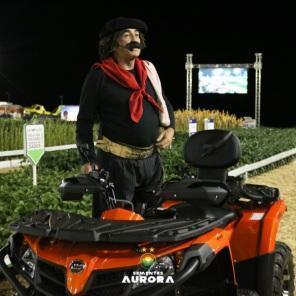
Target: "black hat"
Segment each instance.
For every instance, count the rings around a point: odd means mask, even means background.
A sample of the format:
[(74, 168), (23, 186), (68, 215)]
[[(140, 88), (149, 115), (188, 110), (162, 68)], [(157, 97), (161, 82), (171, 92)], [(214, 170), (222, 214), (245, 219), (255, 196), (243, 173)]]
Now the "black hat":
[(119, 17), (110, 20), (103, 26), (99, 34), (99, 37), (102, 38), (108, 35), (117, 31), (129, 28), (132, 28), (137, 29), (143, 33), (145, 33), (148, 31), (148, 27), (146, 23), (139, 19), (127, 18), (123, 17)]

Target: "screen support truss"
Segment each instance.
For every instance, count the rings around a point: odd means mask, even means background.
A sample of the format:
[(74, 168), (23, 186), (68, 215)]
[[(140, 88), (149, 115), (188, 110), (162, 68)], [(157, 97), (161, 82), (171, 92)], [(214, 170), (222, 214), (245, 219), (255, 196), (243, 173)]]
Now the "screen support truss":
[(202, 68), (250, 68), (255, 69), (255, 113), (256, 127), (260, 127), (261, 102), (261, 81), (262, 59), (262, 53), (255, 53), (255, 58), (256, 58), (254, 63), (222, 64), (193, 64), (193, 54), (186, 54), (186, 61), (185, 65), (186, 73), (186, 110), (192, 110), (192, 70)]

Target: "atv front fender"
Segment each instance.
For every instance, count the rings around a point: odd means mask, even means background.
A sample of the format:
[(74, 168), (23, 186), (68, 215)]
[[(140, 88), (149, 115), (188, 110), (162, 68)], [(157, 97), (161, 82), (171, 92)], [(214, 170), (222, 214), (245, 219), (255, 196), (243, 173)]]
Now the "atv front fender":
[(286, 203), (282, 200), (277, 200), (271, 207), (265, 215), (263, 219), (260, 245), (259, 246), (259, 255), (269, 254), (270, 253), (274, 252), (275, 248), (276, 237), (278, 232), (280, 221), (283, 215), (287, 208)]

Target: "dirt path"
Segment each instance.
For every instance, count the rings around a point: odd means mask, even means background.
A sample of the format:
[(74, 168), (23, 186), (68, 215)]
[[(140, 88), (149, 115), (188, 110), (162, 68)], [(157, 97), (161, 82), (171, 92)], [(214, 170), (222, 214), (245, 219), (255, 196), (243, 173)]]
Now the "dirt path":
[[(296, 264), (296, 160), (293, 162), (257, 176), (251, 178), (246, 182), (251, 183), (260, 184), (279, 188), (281, 193), (282, 198), (284, 199), (288, 207), (288, 210), (285, 214), (281, 224), (279, 235), (277, 239), (282, 241), (288, 244), (292, 250), (294, 257), (294, 261)], [(14, 294), (12, 294), (8, 283), (0, 280), (0, 296), (10, 296)]]

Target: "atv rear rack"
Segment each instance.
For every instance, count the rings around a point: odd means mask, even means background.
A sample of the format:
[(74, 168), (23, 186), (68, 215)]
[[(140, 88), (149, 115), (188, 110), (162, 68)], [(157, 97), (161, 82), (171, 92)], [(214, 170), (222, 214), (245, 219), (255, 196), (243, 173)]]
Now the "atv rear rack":
[(176, 242), (192, 238), (207, 232), (216, 227), (220, 227), (225, 225), (236, 217), (235, 213), (230, 212), (221, 218), (167, 219), (152, 219), (141, 221), (123, 221), (101, 220), (87, 217), (73, 213), (69, 213), (58, 211), (41, 210), (41, 211), (34, 212), (11, 224), (10, 226), (13, 231), (34, 236), (38, 236), (70, 241), (93, 242), (135, 243), (148, 241), (155, 242)]

